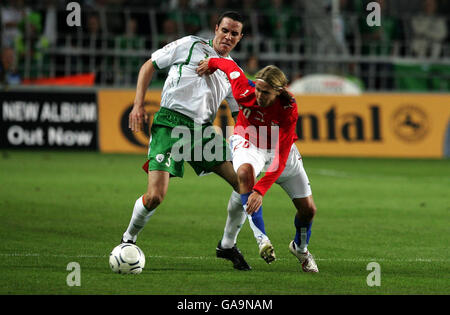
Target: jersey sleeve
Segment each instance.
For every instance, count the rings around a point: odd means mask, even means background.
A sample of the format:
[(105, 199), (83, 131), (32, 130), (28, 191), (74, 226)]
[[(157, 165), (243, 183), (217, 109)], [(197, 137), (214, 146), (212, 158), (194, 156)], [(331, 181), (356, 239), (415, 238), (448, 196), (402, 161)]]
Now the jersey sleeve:
[(259, 192), (263, 197), (270, 188), (284, 171), (291, 147), (296, 137), (296, 124), (298, 116), (296, 105), (289, 113), (280, 126), (278, 141), (275, 150), (275, 156), (271, 164), (262, 178), (257, 182), (253, 188), (253, 190)]
[(172, 65), (184, 62), (188, 54), (189, 47), (192, 41), (190, 36), (187, 36), (172, 42), (157, 50), (152, 53), (151, 58), (152, 62), (156, 69), (163, 69), (168, 67)]
[(247, 79), (244, 73), (233, 60), (222, 58), (210, 58), (209, 60), (208, 67), (212, 70), (216, 70), (218, 69), (224, 72), (227, 76), (232, 88), (234, 99), (241, 105), (245, 106), (249, 106), (253, 104), (254, 94), (254, 85), (251, 84), (251, 81)]

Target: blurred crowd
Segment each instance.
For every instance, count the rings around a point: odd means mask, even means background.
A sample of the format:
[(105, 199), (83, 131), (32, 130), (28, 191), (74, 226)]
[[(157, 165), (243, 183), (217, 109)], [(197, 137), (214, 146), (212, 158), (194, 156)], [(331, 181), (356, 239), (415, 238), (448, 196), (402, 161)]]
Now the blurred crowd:
[[(95, 70), (97, 84), (133, 85), (142, 62), (150, 56), (150, 52), (177, 38), (190, 34), (211, 39), (218, 15), (227, 10), (236, 10), (246, 18), (245, 38), (236, 49), (239, 61), (250, 76), (259, 67), (269, 62), (276, 63), (289, 67), (291, 79), (308, 72), (345, 72), (359, 77), (374, 89), (392, 89), (396, 87), (393, 76), (373, 78), (367, 73), (392, 73), (395, 66), (391, 61), (393, 57), (412, 58), (419, 61), (433, 61), (439, 65), (432, 73), (440, 73), (443, 59), (448, 64), (450, 56), (449, 36), (450, 18), (450, 0), (375, 0), (381, 6), (381, 26), (368, 26), (366, 19), (370, 11), (366, 11), (368, 0), (338, 0), (340, 11), (334, 12), (332, 0), (168, 0), (162, 1), (148, 0), (85, 0), (75, 1), (81, 5), (81, 27), (68, 26), (66, 4), (73, 1), (55, 0), (35, 1), (17, 0), (1, 1), (0, 9), (1, 51), (0, 82), (9, 85), (19, 84), (26, 79), (81, 73)], [(360, 62), (347, 62), (345, 69), (336, 69), (336, 65), (343, 57), (369, 56), (384, 57), (374, 63), (362, 58)], [(295, 65), (281, 63), (277, 56), (304, 56)], [(262, 53), (273, 58), (260, 59)], [(320, 62), (321, 56), (330, 62)]]

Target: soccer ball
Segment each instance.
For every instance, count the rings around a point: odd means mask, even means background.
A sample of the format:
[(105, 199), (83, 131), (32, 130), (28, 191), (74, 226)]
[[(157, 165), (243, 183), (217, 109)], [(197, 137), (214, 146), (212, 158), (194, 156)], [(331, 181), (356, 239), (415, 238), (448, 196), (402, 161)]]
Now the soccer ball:
[(137, 246), (133, 244), (128, 243), (124, 243), (115, 247), (110, 254), (109, 259), (109, 263), (112, 271), (116, 273), (123, 274), (137, 274), (141, 273), (145, 265), (145, 256), (141, 249)]

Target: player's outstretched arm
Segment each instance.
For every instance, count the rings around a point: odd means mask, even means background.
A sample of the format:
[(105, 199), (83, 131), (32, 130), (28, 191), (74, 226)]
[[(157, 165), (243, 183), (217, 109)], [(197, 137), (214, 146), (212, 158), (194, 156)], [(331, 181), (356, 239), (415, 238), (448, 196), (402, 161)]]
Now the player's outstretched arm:
[(227, 76), (231, 84), (232, 89), (235, 100), (239, 102), (241, 106), (245, 106), (252, 103), (254, 98), (253, 93), (254, 87), (250, 85), (249, 81), (246, 77), (244, 73), (239, 67), (233, 60), (222, 58), (207, 58), (199, 63), (199, 66), (196, 71), (200, 75), (213, 73), (218, 69), (224, 72)]
[(148, 121), (148, 116), (144, 109), (144, 104), (145, 94), (148, 87), (155, 71), (151, 58), (142, 65), (142, 66), (139, 72), (137, 83), (136, 92), (133, 109), (129, 115), (129, 128), (134, 132), (142, 131), (143, 123)]

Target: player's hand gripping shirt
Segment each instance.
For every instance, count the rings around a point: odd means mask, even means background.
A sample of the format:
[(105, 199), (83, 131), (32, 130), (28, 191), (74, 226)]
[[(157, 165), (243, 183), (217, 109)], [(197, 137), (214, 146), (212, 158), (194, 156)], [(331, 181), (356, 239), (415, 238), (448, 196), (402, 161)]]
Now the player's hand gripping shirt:
[[(292, 144), (296, 141), (297, 137), (295, 130), (298, 117), (297, 105), (293, 96), (290, 100), (279, 97), (277, 97), (273, 104), (267, 107), (260, 107), (257, 103), (255, 93), (255, 86), (253, 82), (247, 79), (242, 70), (238, 67), (234, 61), (221, 58), (210, 58), (208, 65), (211, 70), (219, 69), (226, 73), (230, 81), (235, 100), (239, 103), (240, 109), (234, 131), (234, 133), (243, 137), (259, 148), (266, 149), (275, 149), (275, 157), (265, 174), (255, 185), (252, 189), (258, 192), (263, 196), (284, 170), (286, 163)], [(272, 126), (278, 126), (278, 139), (271, 139), (277, 135), (272, 135)], [(275, 142), (275, 148), (271, 147)]]
[[(214, 57), (223, 58), (212, 48), (212, 41), (207, 41), (195, 36), (187, 36), (166, 45), (153, 53), (151, 57), (154, 66), (158, 69), (170, 67), (162, 92), (161, 106), (165, 107), (183, 114), (189, 117), (199, 124), (212, 123), (223, 100), (226, 100), (232, 113), (238, 111), (238, 106), (233, 97), (230, 85), (226, 76), (223, 72), (218, 72), (208, 76), (200, 76), (195, 72), (199, 62), (204, 59), (210, 57)], [(232, 60), (229, 56), (224, 58)]]

